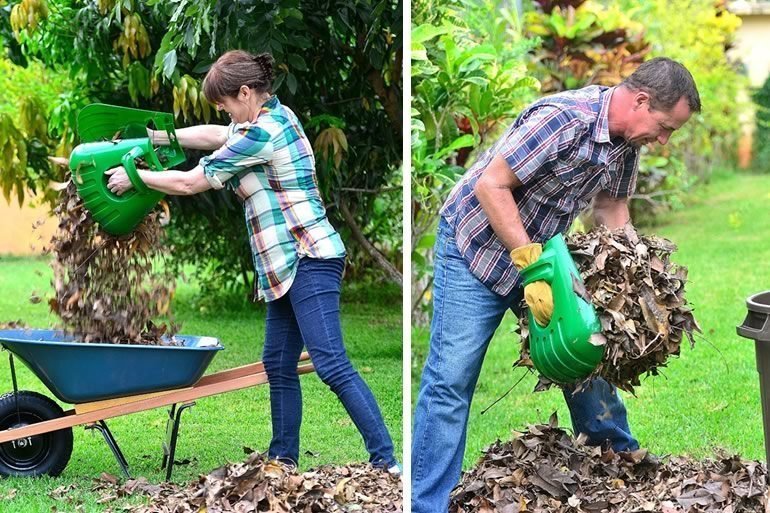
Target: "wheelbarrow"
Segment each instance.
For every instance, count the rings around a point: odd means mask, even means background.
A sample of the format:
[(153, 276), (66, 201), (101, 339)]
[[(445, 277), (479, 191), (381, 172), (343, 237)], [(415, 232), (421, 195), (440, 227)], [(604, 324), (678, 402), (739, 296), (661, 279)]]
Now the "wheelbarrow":
[[(194, 405), (196, 399), (266, 383), (267, 377), (262, 363), (258, 362), (201, 377), (218, 351), (225, 348), (213, 337), (175, 336), (176, 345), (139, 345), (83, 343), (54, 330), (0, 330), (0, 346), (8, 352), (13, 391), (0, 396), (0, 475), (31, 476), (46, 474), (57, 476), (64, 470), (71, 456), (73, 445), (72, 427), (81, 425), (100, 432), (126, 477), (130, 477), (128, 463), (106, 423), (107, 419), (147, 410), (169, 406), (161, 469), (166, 469), (166, 481), (171, 478), (182, 412)], [(74, 405), (73, 409), (65, 411), (52, 399), (40, 393), (18, 389), (14, 358), (21, 360), (60, 401)], [(308, 353), (302, 353), (297, 370), (300, 375), (314, 371)]]

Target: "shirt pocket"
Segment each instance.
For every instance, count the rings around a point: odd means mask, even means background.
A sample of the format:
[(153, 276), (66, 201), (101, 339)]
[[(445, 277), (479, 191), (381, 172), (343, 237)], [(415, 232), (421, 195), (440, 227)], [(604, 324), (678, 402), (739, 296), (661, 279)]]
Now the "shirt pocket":
[(572, 166), (566, 163), (559, 163), (553, 170), (553, 176), (556, 183), (560, 184), (561, 187), (571, 190), (579, 186), (581, 182), (586, 177), (586, 166), (582, 165), (577, 167)]

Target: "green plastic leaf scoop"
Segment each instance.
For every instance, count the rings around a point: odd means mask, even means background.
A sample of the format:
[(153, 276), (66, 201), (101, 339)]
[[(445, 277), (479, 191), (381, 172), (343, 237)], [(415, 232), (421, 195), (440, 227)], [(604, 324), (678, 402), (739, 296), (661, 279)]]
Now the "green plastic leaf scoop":
[(539, 259), (521, 271), (525, 285), (542, 279), (551, 285), (553, 295), (554, 309), (552, 317), (547, 326), (540, 326), (529, 311), (530, 357), (536, 369), (547, 379), (560, 384), (570, 384), (587, 377), (601, 361), (604, 351), (604, 339), (601, 335), (601, 325), (562, 235), (558, 234), (547, 242)]
[[(80, 196), (96, 222), (108, 233), (118, 235), (130, 233), (158, 203), (164, 195), (147, 187), (141, 180), (137, 171), (137, 159), (141, 159), (151, 171), (162, 171), (183, 162), (186, 158), (175, 134), (172, 114), (101, 104), (91, 104), (81, 110), (77, 119), (77, 131), (82, 143), (74, 149), (70, 157), (70, 168)], [(104, 173), (110, 169), (123, 165), (134, 188), (120, 196), (113, 193), (107, 188), (108, 176)], [(147, 127), (166, 132), (170, 144), (156, 147), (147, 132)]]

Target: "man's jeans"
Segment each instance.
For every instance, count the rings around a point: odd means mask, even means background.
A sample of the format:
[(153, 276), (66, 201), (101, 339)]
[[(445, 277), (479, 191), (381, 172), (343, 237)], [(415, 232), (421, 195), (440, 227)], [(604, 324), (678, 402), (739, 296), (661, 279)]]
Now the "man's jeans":
[[(470, 405), (487, 347), (508, 308), (517, 313), (523, 292), (521, 286), (506, 297), (494, 293), (473, 276), (456, 246), (452, 230), (442, 218), (439, 225), (434, 264), (433, 309), (429, 354), (423, 372), (414, 420), (412, 456), (412, 513), (438, 513), (447, 511), (450, 493), (460, 477), (465, 446)], [(575, 431), (588, 435), (589, 443), (600, 444), (609, 442), (615, 450), (636, 450), (639, 444), (630, 434), (625, 408), (615, 389), (602, 380), (595, 380), (587, 390), (578, 394), (565, 393)]]
[(299, 457), (299, 440), (302, 411), (301, 389), (296, 369), (303, 346), (307, 347), (318, 376), (337, 395), (361, 434), (373, 466), (390, 467), (396, 463), (393, 444), (374, 396), (366, 384), (352, 366), (344, 348), (340, 320), (339, 298), (344, 258), (316, 259), (305, 257), (300, 260), (295, 280), (285, 296), (267, 303), (266, 339), (263, 354), (263, 360), (269, 381), (273, 437), (269, 449), (269, 457), (298, 463)]

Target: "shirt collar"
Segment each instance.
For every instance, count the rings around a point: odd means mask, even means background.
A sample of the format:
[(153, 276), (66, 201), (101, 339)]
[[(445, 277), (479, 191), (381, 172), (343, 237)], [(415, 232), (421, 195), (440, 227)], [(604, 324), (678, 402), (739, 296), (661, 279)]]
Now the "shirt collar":
[(279, 102), (276, 95), (271, 95), (271, 97), (263, 104), (261, 108), (260, 113), (264, 112), (268, 112), (271, 110), (273, 110), (279, 106)]
[(236, 125), (236, 128), (249, 125), (255, 124), (258, 120), (260, 116), (276, 109), (280, 104), (280, 103), (276, 95), (272, 95), (260, 108), (255, 118), (251, 121), (249, 121)]
[(610, 101), (615, 88), (615, 86), (604, 91), (600, 92), (600, 99), (599, 111), (592, 135), (593, 140), (599, 143), (605, 143), (610, 142), (610, 137), (608, 119)]

